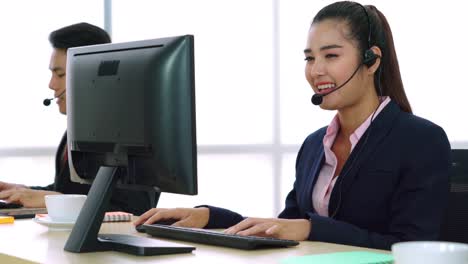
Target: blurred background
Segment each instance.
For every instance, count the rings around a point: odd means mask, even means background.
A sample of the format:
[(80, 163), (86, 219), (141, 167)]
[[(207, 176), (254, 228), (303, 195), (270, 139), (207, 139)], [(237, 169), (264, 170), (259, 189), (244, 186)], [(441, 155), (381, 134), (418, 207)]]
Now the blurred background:
[[(56, 29), (76, 22), (88, 22), (104, 28), (111, 34), (114, 42), (123, 42), (187, 34), (195, 34), (196, 88), (199, 196), (188, 196), (162, 193), (159, 207), (177, 207), (207, 204), (229, 208), (247, 216), (274, 217), (281, 211), (286, 195), (292, 187), (295, 175), (294, 167), (297, 151), (307, 135), (330, 122), (335, 113), (322, 110), (309, 102), (312, 92), (304, 76), (304, 50), (310, 21), (320, 9), (333, 1), (308, 0), (196, 0), (81, 0), (3, 1), (0, 5), (1, 42), (0, 55), (0, 97), (4, 99), (0, 107), (0, 180), (31, 185), (46, 185), (53, 182), (55, 150), (66, 128), (66, 116), (59, 114), (56, 104), (44, 108), (42, 100), (54, 96), (48, 85), (50, 74), (48, 67), (51, 49), (47, 34)], [(444, 128), (454, 148), (468, 148), (468, 124), (464, 115), (468, 110), (465, 104), (467, 94), (465, 80), (468, 42), (466, 10), (463, 1), (454, 0), (417, 2), (413, 1), (398, 2), (381, 0), (360, 2), (374, 5), (386, 15), (392, 29), (404, 85), (415, 114), (430, 120)]]

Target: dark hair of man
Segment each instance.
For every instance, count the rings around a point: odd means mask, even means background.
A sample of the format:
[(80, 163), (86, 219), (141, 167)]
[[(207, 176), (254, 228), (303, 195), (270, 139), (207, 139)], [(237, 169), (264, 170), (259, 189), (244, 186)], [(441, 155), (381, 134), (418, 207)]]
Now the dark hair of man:
[(54, 48), (59, 49), (63, 49), (67, 50), (68, 48), (100, 44), (110, 43), (111, 39), (108, 33), (104, 30), (99, 27), (92, 25), (88, 23), (79, 23), (70, 25), (51, 32), (49, 36), (49, 41)]
[[(385, 96), (390, 96), (399, 106), (404, 112), (413, 113), (404, 89), (400, 72), (391, 30), (389, 25), (385, 17), (375, 6), (369, 5), (364, 7), (367, 12), (368, 17), (360, 4), (350, 1), (343, 1), (341, 2), (336, 2), (327, 6), (320, 10), (314, 18), (312, 24), (320, 22), (327, 19), (333, 19), (345, 21), (349, 28), (349, 38), (357, 41), (359, 49), (364, 56), (364, 51), (373, 46), (377, 46), (381, 49), (382, 53), (381, 63), (378, 70), (380, 73), (375, 74), (374, 81), (377, 94)], [(379, 91), (380, 86), (381, 92)]]

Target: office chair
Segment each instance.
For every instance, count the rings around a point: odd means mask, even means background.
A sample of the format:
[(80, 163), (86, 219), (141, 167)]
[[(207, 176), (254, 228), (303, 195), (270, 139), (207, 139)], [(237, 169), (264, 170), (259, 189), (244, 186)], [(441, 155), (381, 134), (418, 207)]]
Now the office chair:
[(440, 240), (445, 241), (468, 243), (468, 149), (452, 149), (452, 165), (450, 175), (450, 191), (447, 210), (440, 232)]

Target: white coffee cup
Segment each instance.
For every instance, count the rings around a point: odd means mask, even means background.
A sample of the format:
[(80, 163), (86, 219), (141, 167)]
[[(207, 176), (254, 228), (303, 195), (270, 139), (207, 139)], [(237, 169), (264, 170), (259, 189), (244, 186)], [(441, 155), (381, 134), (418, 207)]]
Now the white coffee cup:
[(405, 242), (395, 243), (391, 248), (395, 263), (396, 264), (413, 264), (417, 263), (432, 264), (459, 264), (468, 263), (468, 244), (450, 242), (428, 241), (415, 241), (411, 242)]
[(46, 195), (45, 199), (48, 215), (52, 221), (59, 222), (75, 222), (85, 202), (87, 195), (67, 194), (58, 194), (56, 195)]

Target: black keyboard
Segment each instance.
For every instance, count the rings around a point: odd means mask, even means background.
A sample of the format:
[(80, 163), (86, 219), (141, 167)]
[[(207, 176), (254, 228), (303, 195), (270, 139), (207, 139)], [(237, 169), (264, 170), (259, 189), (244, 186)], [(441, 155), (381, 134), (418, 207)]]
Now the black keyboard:
[(0, 209), (12, 209), (21, 208), (22, 206), (21, 204), (9, 203), (3, 202), (5, 201), (0, 200)]
[(295, 246), (299, 244), (297, 241), (263, 237), (251, 236), (230, 235), (217, 231), (202, 229), (179, 227), (164, 225), (152, 224), (150, 225), (142, 225), (146, 233), (152, 236), (173, 239), (191, 242), (220, 246), (251, 250), (252, 249)]

